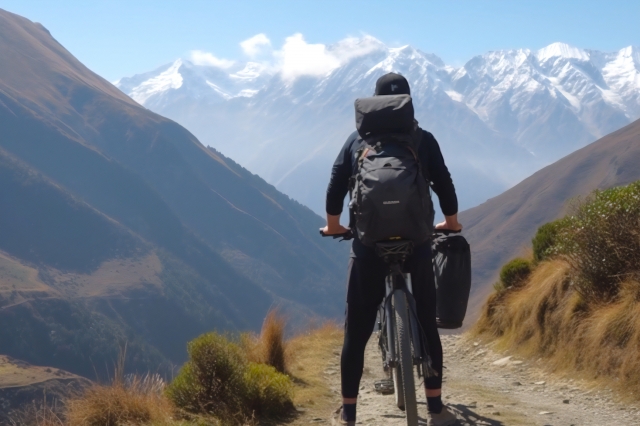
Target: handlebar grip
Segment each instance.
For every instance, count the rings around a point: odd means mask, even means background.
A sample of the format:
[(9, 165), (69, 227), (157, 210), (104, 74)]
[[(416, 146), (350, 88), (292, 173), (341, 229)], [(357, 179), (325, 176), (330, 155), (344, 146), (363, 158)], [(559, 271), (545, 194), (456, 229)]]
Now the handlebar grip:
[(342, 242), (344, 240), (349, 240), (353, 239), (353, 232), (350, 230), (347, 232), (340, 234), (328, 234), (324, 233), (322, 229), (320, 229), (319, 232), (322, 237), (333, 237), (331, 238), (336, 239), (340, 238)]

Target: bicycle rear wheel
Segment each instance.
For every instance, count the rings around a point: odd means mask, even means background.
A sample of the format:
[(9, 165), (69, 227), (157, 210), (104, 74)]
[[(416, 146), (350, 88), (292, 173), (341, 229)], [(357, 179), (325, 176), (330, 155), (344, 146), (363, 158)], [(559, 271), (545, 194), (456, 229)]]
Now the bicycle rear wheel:
[(418, 426), (418, 421), (417, 406), (414, 375), (413, 368), (413, 360), (411, 348), (409, 322), (406, 296), (404, 292), (400, 290), (395, 290), (393, 296), (393, 303), (395, 312), (396, 328), (398, 348), (399, 368), (394, 369), (402, 379), (402, 386), (405, 412), (408, 426)]

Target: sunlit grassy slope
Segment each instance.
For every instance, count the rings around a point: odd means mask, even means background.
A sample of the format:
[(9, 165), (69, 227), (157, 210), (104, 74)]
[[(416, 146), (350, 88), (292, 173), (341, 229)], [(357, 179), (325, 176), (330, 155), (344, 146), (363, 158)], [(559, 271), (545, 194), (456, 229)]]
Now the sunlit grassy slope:
[(585, 200), (576, 201), (571, 215), (541, 228), (534, 240), (534, 253), (536, 260), (529, 275), (523, 279), (496, 285), (497, 291), (491, 295), (473, 332), (496, 340), (499, 346), (532, 357), (542, 357), (550, 369), (604, 383), (623, 392), (628, 398), (640, 399), (640, 263), (640, 181), (628, 186), (595, 193)]

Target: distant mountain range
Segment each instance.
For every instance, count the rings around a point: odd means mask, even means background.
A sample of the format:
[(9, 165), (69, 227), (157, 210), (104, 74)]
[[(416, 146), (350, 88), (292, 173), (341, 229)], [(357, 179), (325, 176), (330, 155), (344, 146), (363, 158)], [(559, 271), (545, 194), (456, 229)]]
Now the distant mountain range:
[(183, 127), (144, 108), (84, 66), (58, 43), (43, 26), (0, 9), (0, 266), (0, 353), (41, 365), (48, 365), (95, 378), (95, 371), (114, 364), (120, 346), (128, 343), (129, 369), (152, 370), (185, 360), (186, 342), (198, 334), (210, 330), (258, 329), (269, 307), (279, 306), (295, 319), (336, 316), (342, 313), (347, 247), (319, 238), (317, 231), (324, 221), (319, 216), (213, 149), (206, 148)]
[(464, 232), (472, 248), (473, 270), (473, 289), (471, 305), (471, 319), (475, 318), (498, 277), (498, 271), (511, 258), (528, 253), (531, 248), (531, 241), (538, 227), (567, 214), (572, 199), (587, 195), (595, 189), (605, 189), (630, 183), (640, 179), (640, 119), (627, 126), (579, 150), (544, 168), (502, 194), (476, 207), (461, 213), (461, 222), (466, 225)]
[(331, 165), (341, 145), (354, 127), (353, 100), (358, 97), (371, 96), (376, 78), (389, 71), (401, 72), (411, 83), (418, 119), (423, 127), (433, 132), (439, 141), (459, 192), (462, 209), (472, 207), (503, 191), (543, 167), (640, 117), (640, 48), (629, 47), (610, 53), (581, 49), (557, 42), (535, 52), (527, 49), (495, 51), (474, 57), (461, 67), (448, 66), (436, 56), (410, 47), (390, 48), (371, 36), (358, 39), (349, 39), (328, 47), (326, 51), (344, 59), (324, 75), (289, 77), (276, 68), (257, 62), (238, 62), (220, 67), (196, 64), (188, 59), (179, 59), (153, 71), (121, 79), (114, 84), (133, 99), (153, 111), (176, 120), (190, 130), (204, 143), (229, 156), (285, 193), (322, 214), (324, 210), (324, 195)]

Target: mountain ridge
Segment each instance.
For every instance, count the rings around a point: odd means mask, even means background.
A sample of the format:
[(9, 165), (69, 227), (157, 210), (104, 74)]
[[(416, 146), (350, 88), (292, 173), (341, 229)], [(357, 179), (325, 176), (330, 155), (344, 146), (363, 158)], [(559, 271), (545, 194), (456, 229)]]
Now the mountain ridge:
[[(311, 74), (289, 77), (275, 65), (252, 62), (236, 62), (228, 68), (199, 65), (189, 59), (181, 58), (150, 73), (120, 79), (115, 85), (146, 107), (175, 120), (194, 132), (204, 143), (233, 158), (245, 167), (320, 214), (324, 212), (323, 197), (332, 162), (341, 145), (353, 129), (353, 102), (356, 97), (371, 96), (377, 77), (389, 71), (401, 72), (410, 81), (418, 121), (438, 139), (459, 191), (462, 208), (470, 208), (503, 191), (539, 169), (640, 117), (640, 50), (633, 46), (609, 53), (575, 48), (563, 43), (554, 43), (540, 50), (519, 49), (496, 51), (476, 56), (460, 67), (449, 66), (436, 56), (408, 46), (390, 48), (372, 37), (366, 36), (325, 47), (328, 52), (335, 52), (335, 64), (323, 74)], [(238, 78), (247, 69), (253, 70), (249, 79)], [(172, 85), (154, 86), (154, 79)]]

